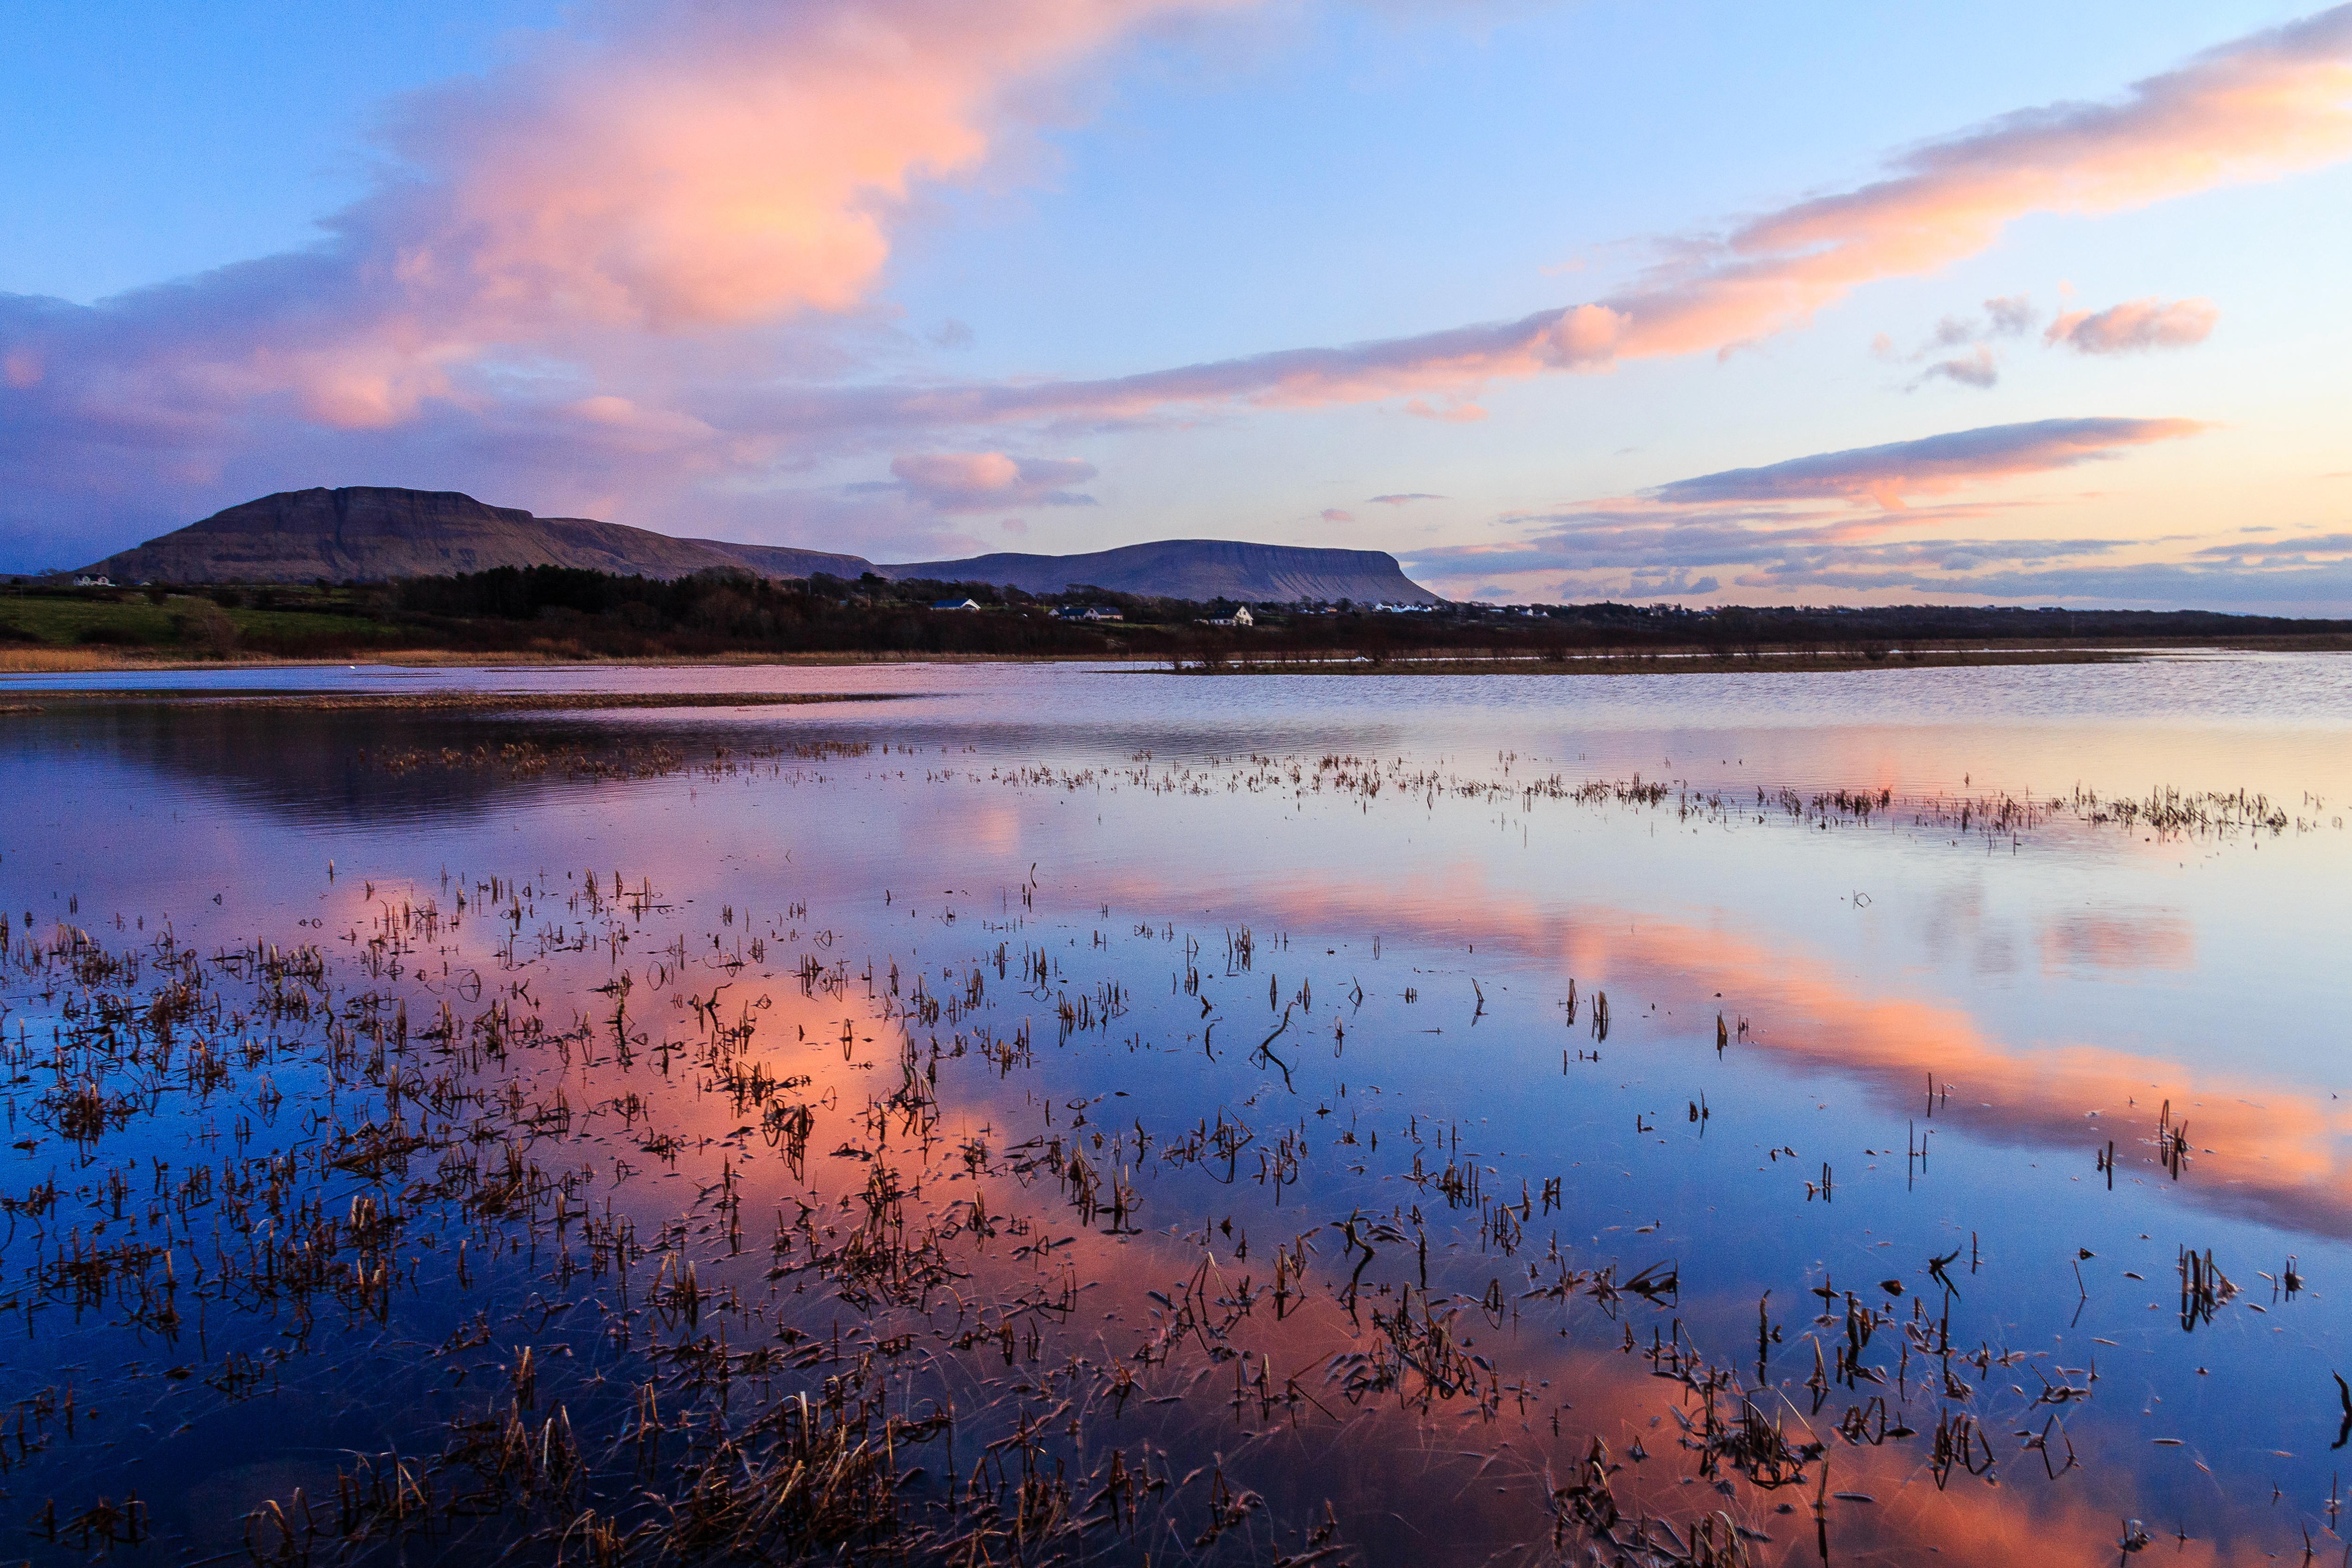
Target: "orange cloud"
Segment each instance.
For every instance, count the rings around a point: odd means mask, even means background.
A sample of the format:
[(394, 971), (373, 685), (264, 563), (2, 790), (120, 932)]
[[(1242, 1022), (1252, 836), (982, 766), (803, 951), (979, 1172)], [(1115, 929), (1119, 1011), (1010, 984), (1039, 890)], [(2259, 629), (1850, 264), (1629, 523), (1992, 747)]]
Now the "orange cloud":
[(456, 286), (511, 328), (581, 321), (670, 331), (765, 321), (802, 310), (844, 312), (860, 305), (890, 249), (885, 222), (913, 180), (969, 174), (988, 155), (1003, 126), (1007, 89), (1069, 63), (1158, 13), (1215, 7), (1222, 0), (1024, 0), (977, 8), (928, 0), (880, 4), (668, 8), (586, 45), (547, 49), (511, 73), (418, 100), (403, 142), (422, 147), (448, 181), (419, 233), (403, 235), (399, 255), (413, 277)]
[[(2077, 1151), (2086, 1166), (2095, 1146), (2115, 1138), (2125, 1173), (2164, 1181), (2149, 1144), (2164, 1101), (2192, 1128), (2198, 1152), (2178, 1194), (2210, 1208), (2337, 1239), (2352, 1233), (2352, 1105), (2332, 1100), (2306, 1083), (2185, 1064), (2100, 1045), (2000, 1038), (1988, 1033), (1966, 1006), (1858, 985), (1848, 971), (1790, 942), (1591, 905), (1570, 913), (1490, 880), (1466, 863), (1449, 877), (1423, 879), (1404, 900), (1386, 882), (1327, 875), (1310, 885), (1290, 880), (1261, 890), (1264, 919), (1295, 930), (1369, 930), (1443, 948), (1475, 931), (1479, 947), (1661, 1004), (1696, 1003), (1702, 1019), (1722, 1008), (1752, 1020), (1753, 1036), (1738, 1048), (1868, 1085), (1888, 1107), (1913, 1103), (1929, 1075), (1952, 1091), (1937, 1119), (1987, 1142)], [(2192, 937), (2172, 919), (2151, 915), (2124, 926), (2053, 926), (2043, 936), (2044, 963), (2176, 969), (2193, 961)], [(1141, 879), (1122, 889), (1136, 904), (1148, 904), (1154, 888)]]
[[(1243, 11), (1258, 0), (814, 0), (784, 7), (730, 0), (680, 9), (633, 0), (597, 10), (589, 32), (538, 39), (482, 79), (410, 99), (388, 142), (399, 174), (328, 224), (328, 243), (89, 306), (0, 296), (0, 464), (20, 509), (74, 517), (93, 491), (184, 489), (191, 476), (315, 469), (329, 461), (443, 469), (492, 448), (503, 471), (530, 464), (550, 488), (613, 490), (639, 470), (666, 492), (682, 477), (767, 477), (795, 457), (897, 434), (900, 450), (975, 426), (1121, 420), (1210, 406), (1296, 407), (1398, 398), (1435, 417), (1475, 418), (1481, 384), (1646, 358), (1726, 352), (1790, 328), (1869, 280), (1929, 272), (1989, 247), (2010, 223), (2035, 212), (2094, 216), (2352, 157), (2352, 6), (2342, 6), (2211, 49), (2113, 100), (2024, 110), (1893, 159), (1881, 178), (1669, 245), (1666, 259), (1614, 294), (1504, 321), (1335, 347), (1295, 349), (1106, 379), (1030, 383), (845, 381), (840, 347), (774, 324), (865, 311), (888, 255), (893, 218), (923, 180), (969, 177), (1036, 118), (1035, 88), (1167, 17)], [(2086, 351), (2188, 341), (2189, 301), (2079, 321), (2065, 341)], [(597, 403), (616, 375), (638, 411), (623, 420)]]
[(522, 347), (577, 363), (617, 333), (684, 336), (861, 308), (889, 251), (887, 223), (917, 181), (969, 175), (1035, 114), (1015, 96), (1158, 17), (1245, 6), (1255, 0), (1005, 0), (982, 8), (939, 0), (820, 0), (803, 5), (614, 5), (587, 35), (543, 37), (487, 77), (415, 95), (404, 104), (388, 142), (407, 174), (328, 221), (333, 239), (319, 250), (265, 258), (82, 310), (37, 300), (0, 318), (0, 360), (12, 387), (32, 387), (50, 343), (91, 362), (76, 418), (152, 425), (173, 434), (263, 399), (288, 398), (307, 422), (338, 430), (378, 429), (415, 420), (431, 402), (492, 416), (506, 396), (464, 387), (466, 374)]
[(1675, 256), (1616, 296), (1512, 321), (1329, 350), (1290, 351), (1110, 381), (1031, 389), (1006, 401), (1006, 412), (1136, 414), (1165, 405), (1231, 400), (1274, 407), (1360, 401), (1433, 391), (1461, 392), (1485, 382), (1565, 369), (1598, 369), (1622, 359), (1725, 353), (1804, 323), (1819, 310), (1871, 280), (1926, 274), (1990, 247), (2008, 225), (2031, 214), (2104, 215), (2244, 181), (2270, 179), (2352, 158), (2352, 6), (2341, 6), (2202, 53), (2179, 68), (2140, 81), (2117, 102), (2053, 105), (2018, 111), (1897, 158), (1880, 180), (1756, 217), (1721, 237), (1690, 237), (1674, 245)]

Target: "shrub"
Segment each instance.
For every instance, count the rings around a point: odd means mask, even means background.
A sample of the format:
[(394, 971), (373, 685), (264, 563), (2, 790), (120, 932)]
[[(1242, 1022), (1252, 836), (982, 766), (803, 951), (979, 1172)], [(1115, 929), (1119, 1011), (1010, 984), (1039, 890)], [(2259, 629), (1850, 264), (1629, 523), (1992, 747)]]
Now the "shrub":
[(223, 658), (234, 651), (239, 640), (238, 627), (221, 607), (208, 600), (194, 600), (171, 618), (175, 639), (211, 657)]

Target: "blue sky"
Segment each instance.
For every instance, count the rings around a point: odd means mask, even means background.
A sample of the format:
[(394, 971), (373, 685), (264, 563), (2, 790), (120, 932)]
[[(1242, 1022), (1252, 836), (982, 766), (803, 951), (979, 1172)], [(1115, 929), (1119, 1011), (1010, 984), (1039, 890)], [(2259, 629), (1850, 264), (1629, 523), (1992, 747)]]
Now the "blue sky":
[[(1994, 599), (2352, 613), (2352, 483), (2339, 366), (2352, 342), (2352, 16), (2274, 5), (1986, 5), (1929, 16), (1808, 6), (1009, 0), (986, 26), (945, 0), (480, 5), (456, 18), (392, 5), (71, 7), (6, 0), (0, 36), (0, 569), (75, 565), (257, 493), (314, 484), (401, 483), (677, 531), (852, 549), (882, 559), (1210, 536), (1391, 549), (1441, 592), (1500, 598), (1673, 597), (1695, 604)], [(1693, 500), (1677, 480), (1803, 461), (1810, 490)]]

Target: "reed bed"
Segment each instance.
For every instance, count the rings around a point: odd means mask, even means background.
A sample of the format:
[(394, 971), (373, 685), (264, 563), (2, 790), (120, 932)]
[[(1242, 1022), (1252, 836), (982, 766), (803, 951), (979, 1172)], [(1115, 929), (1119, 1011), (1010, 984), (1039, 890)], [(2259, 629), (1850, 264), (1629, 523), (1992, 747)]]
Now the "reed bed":
[[(0, 1203), (0, 1313), (31, 1352), (0, 1443), (4, 1500), (45, 1561), (135, 1550), (283, 1565), (370, 1561), (1311, 1563), (1395, 1558), (1351, 1471), (1445, 1509), (1496, 1474), (1513, 1560), (1676, 1568), (1836, 1559), (1842, 1542), (1885, 1542), (1874, 1494), (1836, 1488), (1832, 1471), (1954, 1495), (2029, 1484), (2063, 1505), (2104, 1481), (2068, 1428), (2106, 1394), (2094, 1367), (2015, 1345), (1976, 1240), (1840, 1280), (1792, 1252), (1729, 1326), (1716, 1266), (1645, 1226), (1603, 1231), (1567, 1169), (1509, 1177), (1473, 1114), (1500, 1080), (1433, 1112), (1353, 1086), (1349, 1038), (1496, 1028), (1503, 993), (1404, 953), (1349, 961), (1277, 929), (1112, 920), (1110, 898), (996, 887), (908, 938), (893, 891), (878, 915), (782, 899), (688, 908), (647, 868), (531, 868), (335, 876), (318, 889), (333, 920), (184, 942), (163, 918), (0, 920), (0, 1064), (16, 1155)], [(711, 749), (518, 741), (367, 753), (380, 773), (840, 783), (870, 774), (1062, 796), (1108, 790), (1643, 814), (1681, 823), (2021, 842), (2060, 823), (2186, 838), (2305, 830), (2259, 795), (2161, 792), (2140, 802), (1861, 788), (1753, 793), (1328, 754), (1066, 768), (979, 762), (860, 742)], [(1750, 1018), (1714, 1007), (1672, 1045), (1625, 979), (1558, 975), (1563, 1074), (1599, 1077), (1633, 1051), (1721, 1065), (1749, 1047)], [(2243, 1262), (2179, 1241), (2178, 1331), (2211, 1338), (2255, 1310)], [(2195, 1183), (2197, 1150), (2170, 1103), (2084, 1157), (2100, 1174)], [(1858, 1184), (1775, 1142), (1759, 1177), (1828, 1210)], [(1183, 1061), (1181, 1094), (1087, 1093), (1097, 1062)], [(1667, 1120), (1696, 1140), (1739, 1115), (1717, 1089), (1633, 1121), (1644, 1149)], [(301, 1472), (221, 1498), (181, 1484), (236, 1444), (241, 1463)], [(144, 1471), (99, 1447), (127, 1409), (159, 1436)], [(1927, 1167), (1927, 1133), (1906, 1131), (1906, 1183)], [(2309, 1290), (2289, 1258), (2275, 1300)], [(1593, 1393), (1537, 1373), (1577, 1366)], [(1923, 1117), (1949, 1105), (1931, 1077)]]

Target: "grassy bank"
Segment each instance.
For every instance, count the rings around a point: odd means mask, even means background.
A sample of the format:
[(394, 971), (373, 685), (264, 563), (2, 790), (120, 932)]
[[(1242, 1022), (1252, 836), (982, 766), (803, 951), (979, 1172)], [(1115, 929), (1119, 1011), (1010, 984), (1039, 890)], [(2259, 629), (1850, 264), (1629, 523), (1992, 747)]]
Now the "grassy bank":
[(1213, 674), (1637, 672), (1841, 669), (2093, 661), (2136, 657), (2138, 650), (2200, 647), (2336, 650), (2352, 647), (2352, 624), (2205, 614), (1938, 607), (1685, 610), (1672, 605), (1446, 606), (1431, 613), (1392, 614), (1353, 604), (1255, 605), (1143, 598), (1080, 587), (1047, 599), (980, 584), (767, 580), (727, 573), (666, 582), (547, 567), (383, 584), (116, 588), (18, 584), (0, 591), (0, 673), (363, 661), (416, 664), (541, 663), (866, 663), (1100, 659)]
[(1367, 659), (1232, 659), (1210, 666), (1188, 666), (1188, 672), (1222, 676), (1260, 676), (1312, 674), (1357, 676), (1465, 675), (1648, 675), (1843, 671), (2005, 666), (2134, 662), (2161, 650), (2087, 646), (1911, 647), (1899, 653), (1871, 654), (1788, 648), (1752, 648), (1735, 652), (1688, 647), (1493, 658), (1458, 657), (1443, 654), (1395, 657), (1376, 663)]

